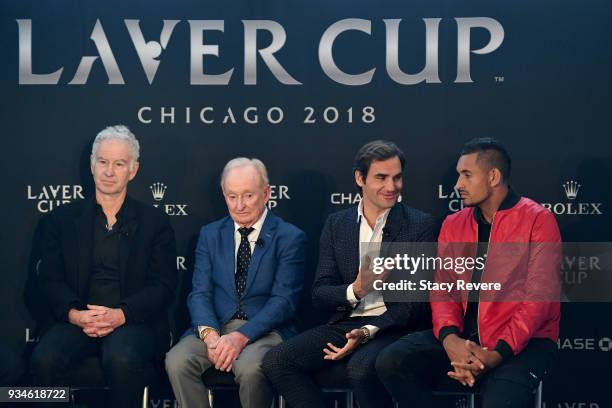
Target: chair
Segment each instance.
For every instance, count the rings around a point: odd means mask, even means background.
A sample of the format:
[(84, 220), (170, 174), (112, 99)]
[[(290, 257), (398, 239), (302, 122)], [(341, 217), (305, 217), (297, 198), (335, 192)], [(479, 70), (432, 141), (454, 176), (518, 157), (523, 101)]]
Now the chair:
[[(346, 408), (352, 408), (354, 405), (354, 398), (352, 390), (346, 376), (346, 363), (342, 364), (336, 364), (332, 367), (328, 369), (322, 370), (316, 373), (315, 378), (316, 383), (320, 386), (323, 392), (346, 393)], [(235, 382), (233, 373), (222, 372), (212, 368), (204, 372), (201, 379), (208, 389), (208, 399), (211, 408), (214, 408), (214, 395), (215, 391), (238, 391), (238, 386)], [(278, 408), (285, 408), (285, 400), (281, 395), (275, 397)]]
[[(433, 393), (436, 395), (452, 395), (456, 396), (458, 395), (462, 395), (466, 397), (466, 404), (463, 408), (475, 408), (475, 398), (479, 391), (459, 390), (461, 391), (437, 391)], [(537, 388), (534, 392), (534, 408), (542, 408), (542, 391), (543, 385), (541, 380)]]
[[(70, 400), (72, 407), (76, 407), (75, 393), (79, 391), (98, 390), (108, 390), (109, 388), (106, 383), (100, 361), (98, 357), (94, 356), (85, 359), (73, 370), (69, 373), (68, 380), (70, 387)], [(142, 407), (147, 408), (149, 399), (150, 386), (159, 382), (159, 371), (152, 362), (149, 367), (145, 370), (145, 375), (147, 386), (144, 387), (143, 392)]]
[(202, 380), (208, 390), (208, 398), (210, 407), (214, 408), (214, 391), (238, 391), (238, 386), (235, 381), (233, 372), (224, 372), (217, 370), (214, 368), (210, 368), (202, 374)]

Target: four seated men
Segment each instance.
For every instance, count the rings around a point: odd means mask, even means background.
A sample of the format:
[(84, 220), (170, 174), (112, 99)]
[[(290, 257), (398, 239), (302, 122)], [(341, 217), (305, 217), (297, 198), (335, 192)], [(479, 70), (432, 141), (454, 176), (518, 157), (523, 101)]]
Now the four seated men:
[[(432, 216), (400, 203), (405, 157), (393, 142), (378, 140), (364, 145), (356, 155), (353, 172), (362, 197), (360, 204), (329, 216), (321, 233), (318, 265), (312, 291), (312, 306), (327, 313), (328, 323), (297, 334), (294, 321), (304, 280), (304, 233), (266, 209), (271, 190), (265, 165), (258, 159), (236, 158), (226, 163), (221, 176), (221, 187), (229, 215), (201, 228), (196, 250), (192, 290), (187, 299), (192, 325), (166, 356), (165, 365), (179, 407), (207, 407), (208, 401), (201, 377), (207, 369), (234, 373), (242, 407), (271, 407), (274, 388), (293, 407), (323, 407), (326, 403), (314, 378), (318, 372), (342, 363), (360, 408), (392, 406), (392, 397), (402, 407), (433, 407), (432, 391), (444, 376), (463, 386), (480, 388), (484, 407), (528, 407), (534, 390), (552, 366), (559, 329), (558, 277), (560, 253), (554, 245), (561, 241), (554, 215), (530, 199), (518, 196), (509, 186), (511, 160), (505, 149), (493, 139), (476, 139), (465, 145), (457, 164), (457, 187), (466, 208), (446, 218), (439, 234)], [(113, 406), (137, 407), (145, 384), (143, 371), (163, 350), (158, 334), (168, 328), (166, 316), (176, 285), (174, 234), (165, 213), (127, 197), (127, 186), (138, 171), (139, 143), (125, 126), (112, 126), (99, 133), (92, 147), (91, 168), (96, 188), (95, 198), (57, 208), (46, 221), (40, 280), (57, 322), (45, 332), (30, 361), (33, 377), (39, 385), (66, 385), (65, 373), (85, 357), (100, 355)], [(471, 255), (488, 257), (487, 263), (464, 274), (440, 268), (435, 281), (451, 283), (461, 278), (475, 283), (500, 281), (510, 286), (520, 280), (525, 285), (518, 298), (495, 300), (478, 291), (431, 291), (431, 303), (391, 301), (372, 287), (371, 255), (385, 243), (435, 242), (437, 237), (440, 256), (458, 256), (449, 245), (487, 243), (474, 246)], [(518, 261), (516, 252), (506, 253), (489, 245), (500, 243), (521, 243), (532, 249)]]

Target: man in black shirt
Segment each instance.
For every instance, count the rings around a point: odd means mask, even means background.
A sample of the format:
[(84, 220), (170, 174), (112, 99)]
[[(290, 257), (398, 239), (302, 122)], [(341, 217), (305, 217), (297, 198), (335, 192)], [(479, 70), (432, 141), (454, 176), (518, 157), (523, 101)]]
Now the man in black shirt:
[(97, 135), (92, 147), (91, 168), (96, 188), (95, 198), (65, 205), (53, 211), (45, 223), (40, 269), (40, 282), (55, 318), (55, 323), (44, 333), (31, 358), (31, 369), (35, 382), (42, 386), (70, 386), (65, 375), (86, 357), (100, 355), (105, 378), (110, 387), (110, 402), (113, 407), (135, 407), (141, 402), (143, 389), (146, 384), (145, 372), (157, 356), (163, 355), (168, 335), (167, 307), (172, 301), (176, 284), (176, 254), (174, 234), (167, 216), (159, 210), (136, 201), (127, 196), (127, 185), (135, 176), (138, 170), (139, 143), (126, 126), (113, 126), (105, 129)]

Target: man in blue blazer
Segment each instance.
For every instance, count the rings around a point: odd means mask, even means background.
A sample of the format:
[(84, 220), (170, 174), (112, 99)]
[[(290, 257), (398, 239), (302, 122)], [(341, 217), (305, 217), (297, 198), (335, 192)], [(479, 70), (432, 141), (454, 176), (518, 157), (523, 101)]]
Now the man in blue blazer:
[(220, 182), (230, 215), (202, 227), (197, 246), (192, 290), (187, 300), (193, 326), (166, 356), (166, 367), (179, 407), (207, 407), (206, 388), (201, 379), (202, 373), (210, 368), (234, 373), (243, 407), (270, 407), (273, 394), (261, 368), (263, 357), (268, 350), (295, 333), (293, 321), (303, 283), (305, 233), (271, 213), (266, 207), (271, 192), (265, 166), (257, 159), (238, 158), (226, 163)]

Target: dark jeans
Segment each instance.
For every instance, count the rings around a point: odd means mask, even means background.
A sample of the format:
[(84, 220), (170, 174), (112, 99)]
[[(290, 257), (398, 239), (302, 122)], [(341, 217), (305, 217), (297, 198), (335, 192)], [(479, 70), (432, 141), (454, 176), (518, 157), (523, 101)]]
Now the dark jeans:
[[(278, 392), (283, 395), (292, 408), (309, 408), (324, 407), (326, 404), (321, 390), (312, 377), (316, 372), (341, 362), (325, 360), (323, 350), (328, 342), (342, 348), (346, 342), (345, 334), (353, 329), (361, 327), (372, 318), (347, 318), (339, 322), (315, 327), (293, 337), (270, 350), (264, 358), (263, 365), (264, 373)], [(370, 341), (358, 347), (353, 353), (345, 357), (347, 368), (346, 374), (355, 394), (356, 400), (361, 408), (392, 406), (390, 397), (377, 377), (374, 365), (379, 352), (400, 337), (400, 333), (391, 331), (381, 331)]]
[[(454, 391), (466, 388), (456, 381), (447, 379), (447, 372), (453, 369), (441, 344), (434, 336), (431, 329), (404, 336), (381, 352), (376, 362), (376, 369), (382, 382), (402, 408), (429, 408), (435, 406), (432, 390), (440, 390), (440, 384), (451, 384)], [(533, 403), (533, 392), (552, 367), (557, 351), (557, 345), (550, 339), (532, 339), (521, 353), (502, 362), (499, 366), (477, 379), (474, 391), (481, 393), (482, 408), (496, 408), (500, 407), (515, 408), (531, 407)]]
[(57, 323), (47, 332), (43, 335), (32, 355), (30, 364), (33, 377), (36, 384), (42, 386), (69, 386), (68, 379), (69, 370), (75, 367), (84, 359), (91, 356), (99, 356), (106, 381), (110, 389), (110, 406), (117, 407), (136, 407), (141, 404), (143, 389), (145, 385), (145, 368), (155, 359), (155, 348), (154, 333), (152, 329), (144, 325), (127, 325), (119, 327), (103, 338), (92, 338), (83, 333), (82, 329), (69, 323)]

